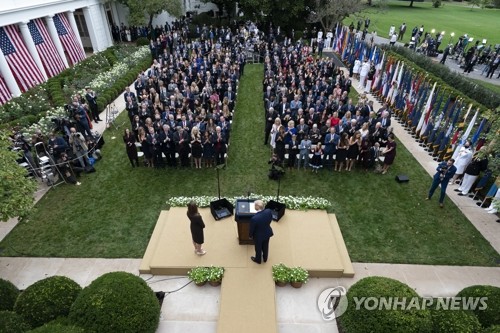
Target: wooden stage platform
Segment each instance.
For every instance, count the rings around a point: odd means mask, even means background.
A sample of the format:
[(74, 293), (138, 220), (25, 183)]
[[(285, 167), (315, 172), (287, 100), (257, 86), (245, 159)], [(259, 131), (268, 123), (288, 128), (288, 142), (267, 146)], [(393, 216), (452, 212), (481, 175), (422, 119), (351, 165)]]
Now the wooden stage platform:
[(312, 277), (353, 277), (354, 271), (341, 232), (334, 214), (328, 214), (324, 211), (317, 210), (301, 211), (288, 210), (279, 222), (271, 223), (275, 235), (271, 238), (268, 262), (258, 265), (249, 259), (254, 253), (253, 245), (238, 245), (236, 223), (233, 216), (216, 222), (208, 208), (199, 209), (206, 225), (204, 249), (208, 252), (205, 256), (197, 256), (194, 252), (185, 208), (174, 207), (167, 211), (162, 211), (140, 266), (140, 273), (158, 275), (185, 275), (189, 269), (198, 266), (221, 266), (226, 269), (221, 288), (220, 307), (217, 333), (242, 332), (277, 332), (275, 301), (275, 288), (271, 272), (272, 264), (283, 263), (290, 267), (299, 266), (307, 269)]

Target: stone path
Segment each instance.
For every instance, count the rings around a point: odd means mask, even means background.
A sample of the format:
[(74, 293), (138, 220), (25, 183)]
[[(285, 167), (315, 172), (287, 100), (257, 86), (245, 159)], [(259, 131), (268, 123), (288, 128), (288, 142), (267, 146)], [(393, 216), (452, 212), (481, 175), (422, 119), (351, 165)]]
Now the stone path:
[[(396, 279), (406, 283), (422, 296), (453, 296), (464, 287), (477, 284), (486, 284), (500, 287), (500, 267), (477, 267), (354, 263), (355, 278), (325, 279), (311, 279), (302, 289), (298, 290), (288, 287), (278, 289), (276, 298), (279, 333), (328, 332), (338, 332), (335, 322), (324, 322), (317, 308), (316, 301), (322, 290), (340, 285), (347, 288), (362, 278), (369, 276), (384, 276)], [(167, 292), (163, 305), (158, 333), (195, 332), (215, 333), (219, 309), (220, 288), (200, 288), (190, 284), (186, 277), (157, 276), (142, 276), (154, 291), (162, 291)], [(123, 271), (138, 274), (141, 259), (100, 259), (0, 257), (0, 278), (7, 279), (22, 289), (43, 278), (55, 275), (62, 275), (70, 277), (84, 287), (100, 275), (113, 271)], [(477, 207), (471, 199), (454, 195), (453, 186), (449, 186), (447, 192), (452, 200), (499, 253), (500, 251), (500, 224), (494, 221), (498, 218)], [(397, 122), (394, 122), (395, 135), (415, 157), (430, 176), (435, 172), (436, 163)], [(0, 240), (18, 223), (15, 218), (6, 223), (0, 223)], [(118, 110), (124, 110), (125, 104), (121, 94), (114, 102)], [(38, 201), (48, 189), (43, 183), (35, 196)], [(95, 125), (95, 129), (102, 133), (107, 124), (103, 122)], [(101, 119), (105, 119), (105, 113), (101, 113)], [(353, 82), (353, 87), (357, 87), (358, 82)], [(375, 110), (380, 106), (375, 102)]]

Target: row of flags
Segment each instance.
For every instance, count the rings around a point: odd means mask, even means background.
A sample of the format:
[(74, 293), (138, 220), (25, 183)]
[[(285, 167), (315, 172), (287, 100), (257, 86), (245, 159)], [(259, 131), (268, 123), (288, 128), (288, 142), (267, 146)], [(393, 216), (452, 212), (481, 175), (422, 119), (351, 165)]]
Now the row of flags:
[[(44, 77), (24, 42), (21, 33), (16, 25), (9, 25), (0, 28), (0, 48), (4, 55), (8, 65), (21, 91), (25, 92), (34, 86), (44, 82)], [(52, 40), (45, 24), (41, 18), (37, 18), (29, 21), (28, 28), (45, 71), (49, 78), (58, 74), (66, 68), (66, 67)], [(77, 38), (76, 33), (72, 28), (67, 18), (62, 12), (53, 16), (54, 25), (63, 48), (71, 65), (76, 64), (85, 58), (85, 53)], [(7, 86), (4, 77), (0, 74), (0, 104), (4, 104), (13, 97)]]
[(384, 51), (377, 46), (357, 38), (355, 33), (350, 32), (348, 28), (339, 24), (335, 30), (334, 43), (334, 51), (339, 54), (345, 62), (352, 64), (356, 61), (371, 61), (375, 69), (375, 75), (368, 89), (394, 108), (398, 114), (406, 123), (419, 140), (423, 140), (435, 152), (446, 158), (451, 157), (450, 150), (454, 155), (466, 141), (470, 140), (472, 144), (477, 146), (482, 145), (481, 138), (491, 125), (486, 118), (480, 116), (479, 107), (474, 112), (472, 103), (468, 105), (458, 96), (453, 95), (444, 88), (430, 82), (425, 73), (418, 72), (411, 68), (403, 61), (386, 55)]

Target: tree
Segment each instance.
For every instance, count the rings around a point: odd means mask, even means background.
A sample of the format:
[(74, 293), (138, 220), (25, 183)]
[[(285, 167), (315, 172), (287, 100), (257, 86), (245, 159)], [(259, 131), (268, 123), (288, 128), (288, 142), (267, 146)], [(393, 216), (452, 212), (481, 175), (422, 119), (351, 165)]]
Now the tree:
[(204, 3), (212, 3), (216, 5), (220, 14), (222, 14), (225, 9), (229, 19), (230, 20), (234, 13), (236, 8), (236, 2), (232, 0), (200, 0)]
[(242, 0), (238, 2), (239, 7), (244, 14), (245, 18), (258, 22), (270, 22), (275, 26), (279, 26), (283, 29), (288, 29), (292, 27), (296, 27), (298, 22), (300, 22), (302, 17), (306, 15), (306, 8), (304, 0), (282, 0), (278, 1), (274, 0)]
[(309, 16), (309, 22), (313, 23), (320, 22), (325, 31), (329, 31), (333, 29), (336, 23), (340, 22), (350, 15), (361, 11), (363, 7), (361, 0), (314, 0), (313, 3), (314, 6)]
[(27, 170), (18, 165), (16, 161), (19, 157), (19, 153), (9, 150), (10, 144), (7, 136), (4, 132), (0, 132), (0, 221), (6, 221), (10, 218), (20, 216), (25, 216), (33, 206), (34, 202), (33, 195), (37, 187), (36, 182), (32, 179), (27, 177)]
[(129, 25), (143, 26), (147, 21), (147, 25), (151, 27), (153, 18), (157, 15), (165, 11), (175, 17), (180, 17), (183, 13), (183, 6), (181, 0), (117, 0), (129, 8)]

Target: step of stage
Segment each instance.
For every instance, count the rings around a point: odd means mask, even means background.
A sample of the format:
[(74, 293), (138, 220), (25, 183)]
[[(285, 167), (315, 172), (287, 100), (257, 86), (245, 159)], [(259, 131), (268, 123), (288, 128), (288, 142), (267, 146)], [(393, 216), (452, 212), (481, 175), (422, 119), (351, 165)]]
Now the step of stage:
[(335, 214), (328, 214), (328, 216), (335, 240), (335, 241), (343, 268), (343, 277), (354, 277), (355, 272), (346, 246)]
[(139, 274), (151, 274), (150, 264), (151, 260), (155, 253), (157, 246), (161, 239), (164, 227), (166, 224), (168, 219), (169, 211), (161, 211), (158, 219), (145, 252), (139, 268)]

